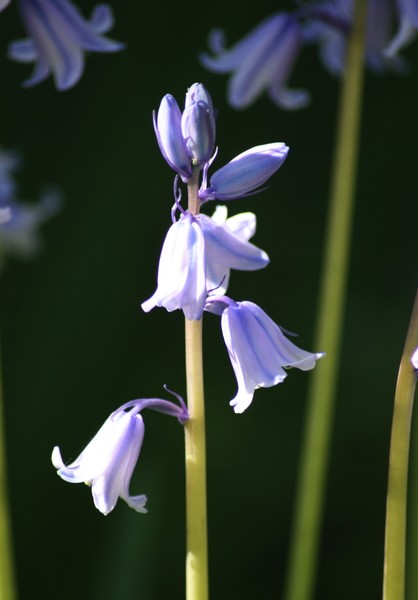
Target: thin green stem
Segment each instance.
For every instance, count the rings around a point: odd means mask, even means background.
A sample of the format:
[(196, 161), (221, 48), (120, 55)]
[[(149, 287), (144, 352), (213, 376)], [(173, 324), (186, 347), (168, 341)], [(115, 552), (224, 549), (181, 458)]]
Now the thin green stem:
[(15, 600), (16, 596), (15, 582), (12, 541), (10, 523), (10, 515), (8, 497), (6, 460), (5, 433), (3, 399), (3, 388), (1, 378), (1, 367), (0, 369), (0, 598), (3, 600)]
[(383, 583), (383, 600), (404, 600), (405, 594), (405, 559), (406, 537), (407, 504), (408, 468), (411, 423), (415, 389), (416, 385), (416, 376), (411, 361), (412, 353), (418, 345), (418, 291), (417, 293), (399, 369), (394, 402), (389, 462), (389, 469), (386, 516), (384, 568)]
[[(186, 600), (208, 600), (207, 521), (206, 496), (206, 458), (204, 392), (203, 375), (202, 344), (202, 318), (198, 321), (186, 319), (185, 327), (187, 394), (190, 419), (185, 426), (186, 484), (186, 508), (187, 542), (186, 571)], [(199, 171), (195, 169), (192, 180), (188, 185), (189, 203), (189, 211), (193, 214), (199, 214), (199, 202), (197, 194)]]
[(357, 0), (353, 28), (348, 40), (346, 70), (342, 89), (337, 136), (335, 161), (331, 191), (327, 235), (319, 304), (315, 348), (328, 354), (313, 371), (308, 397), (308, 410), (297, 492), (290, 553), (288, 577), (286, 583), (285, 600), (308, 600), (312, 597), (318, 554), (327, 467), (342, 333), (342, 328), (349, 262), (349, 252), (354, 206), (354, 186), (356, 178), (356, 162), (359, 136), (363, 77), (363, 59), (366, 0)]

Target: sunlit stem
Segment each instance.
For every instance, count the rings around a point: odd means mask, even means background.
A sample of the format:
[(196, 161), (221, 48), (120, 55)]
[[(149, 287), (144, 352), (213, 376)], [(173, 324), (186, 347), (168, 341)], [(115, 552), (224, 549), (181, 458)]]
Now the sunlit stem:
[[(186, 320), (185, 327), (187, 398), (190, 419), (185, 426), (186, 480), (186, 518), (187, 534), (186, 577), (186, 600), (208, 600), (207, 522), (206, 495), (206, 467), (205, 422), (202, 346), (202, 320)], [(198, 214), (200, 205), (197, 193), (199, 173), (197, 167), (193, 173), (193, 177), (188, 186), (189, 205), (188, 210), (194, 215)]]
[(308, 600), (312, 598), (318, 557), (324, 498), (324, 493), (328, 463), (332, 421), (335, 400), (349, 262), (349, 253), (353, 214), (357, 156), (360, 122), (363, 75), (363, 58), (366, 0), (356, 1), (353, 27), (348, 40), (346, 69), (341, 96), (335, 160), (331, 190), (326, 243), (319, 302), (315, 348), (326, 353), (326, 357), (316, 367), (311, 376), (311, 385), (308, 396), (308, 409), (297, 492), (291, 543), (288, 575), (285, 591), (285, 600)]
[(411, 360), (412, 355), (418, 344), (418, 291), (414, 305), (399, 369), (395, 395), (390, 448), (385, 537), (385, 548), (383, 586), (383, 600), (405, 600), (405, 564), (407, 508), (408, 470), (411, 423), (416, 381), (416, 375)]
[(0, 596), (1, 600), (15, 600), (17, 596), (15, 586), (15, 580), (13, 560), (13, 551), (11, 533), (7, 480), (6, 457), (5, 428), (4, 420), (3, 391), (0, 368)]

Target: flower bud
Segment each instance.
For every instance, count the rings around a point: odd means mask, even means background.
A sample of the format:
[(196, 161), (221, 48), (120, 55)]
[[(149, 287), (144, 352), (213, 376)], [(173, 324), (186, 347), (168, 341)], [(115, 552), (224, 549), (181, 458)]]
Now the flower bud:
[(181, 119), (182, 121), (181, 112), (177, 103), (172, 95), (168, 94), (162, 98), (156, 119), (154, 114), (154, 128), (161, 153), (171, 168), (175, 170), (180, 176), (182, 180), (186, 183), (190, 180), (192, 173), (192, 169), (191, 160), (182, 134)]
[(271, 143), (252, 148), (237, 156), (226, 165), (214, 173), (210, 179), (210, 186), (206, 189), (203, 185), (199, 191), (199, 196), (202, 201), (214, 199), (229, 200), (244, 197), (257, 191), (258, 187), (264, 183), (280, 168), (287, 156), (289, 149), (284, 143)]

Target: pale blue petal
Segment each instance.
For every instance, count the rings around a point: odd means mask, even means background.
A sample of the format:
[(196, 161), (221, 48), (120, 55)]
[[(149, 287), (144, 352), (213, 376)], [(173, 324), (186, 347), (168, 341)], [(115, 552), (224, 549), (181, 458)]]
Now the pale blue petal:
[(249, 242), (241, 240), (237, 235), (235, 235), (225, 227), (218, 225), (204, 214), (200, 215), (202, 230), (204, 235), (206, 256), (207, 262), (215, 261), (230, 268), (241, 270), (257, 270), (265, 267), (269, 262), (269, 257), (265, 252)]

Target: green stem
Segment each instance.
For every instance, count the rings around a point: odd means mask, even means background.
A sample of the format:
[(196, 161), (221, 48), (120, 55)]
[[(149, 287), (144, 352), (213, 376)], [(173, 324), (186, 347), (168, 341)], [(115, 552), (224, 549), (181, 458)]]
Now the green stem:
[(1, 374), (0, 368), (0, 598), (3, 600), (15, 600), (16, 596), (14, 568), (13, 561), (13, 551), (11, 538), (10, 521), (10, 516), (7, 487), (6, 450), (3, 400)]
[(409, 455), (411, 420), (416, 382), (416, 376), (411, 361), (412, 353), (418, 345), (418, 291), (414, 306), (408, 330), (403, 353), (401, 360), (395, 394), (390, 448), (385, 537), (385, 548), (383, 586), (383, 600), (404, 600), (405, 594), (405, 557), (406, 535), (407, 502), (408, 466)]
[(285, 592), (285, 600), (308, 600), (312, 597), (318, 552), (331, 431), (341, 342), (343, 317), (349, 265), (349, 251), (354, 205), (354, 186), (356, 178), (356, 160), (359, 138), (363, 73), (364, 34), (366, 11), (366, 0), (357, 0), (353, 28), (348, 40), (346, 70), (342, 90), (329, 214), (315, 347), (319, 351), (324, 351), (328, 354), (316, 367), (311, 377), (311, 384), (308, 396), (308, 410), (297, 491), (296, 503), (292, 534), (288, 575)]
[[(202, 351), (202, 318), (198, 321), (186, 319), (185, 327), (187, 394), (190, 419), (185, 426), (186, 484), (186, 508), (187, 542), (186, 571), (186, 600), (208, 600), (207, 522), (206, 499), (206, 467), (205, 422)], [(199, 171), (195, 168), (192, 180), (188, 185), (189, 203), (189, 211), (193, 214), (199, 214), (199, 200), (197, 195)]]

